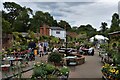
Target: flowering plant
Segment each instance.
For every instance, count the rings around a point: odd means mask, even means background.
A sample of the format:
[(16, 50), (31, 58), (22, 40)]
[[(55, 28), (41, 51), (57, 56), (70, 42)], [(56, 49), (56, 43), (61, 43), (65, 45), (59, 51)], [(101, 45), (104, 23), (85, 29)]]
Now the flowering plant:
[(65, 66), (59, 68), (51, 64), (47, 63), (48, 64), (44, 63), (35, 63), (34, 66), (32, 78), (39, 78), (37, 77), (44, 78), (50, 78), (50, 76), (53, 77), (57, 76), (56, 77), (63, 75), (66, 76), (70, 75), (69, 74), (69, 68)]
[(102, 72), (104, 76), (106, 76), (107, 79), (112, 80), (116, 80), (120, 79), (120, 71), (118, 67), (109, 65), (110, 64), (104, 64), (106, 65), (102, 67)]

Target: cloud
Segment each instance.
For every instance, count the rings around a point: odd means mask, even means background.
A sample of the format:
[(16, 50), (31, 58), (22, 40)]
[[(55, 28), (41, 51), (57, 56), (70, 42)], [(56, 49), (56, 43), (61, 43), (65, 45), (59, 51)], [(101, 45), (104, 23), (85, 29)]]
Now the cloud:
[(114, 3), (113, 0), (63, 0), (65, 1), (61, 0), (43, 0), (45, 1), (41, 0), (35, 1), (33, 0), (26, 2), (28, 0), (26, 0), (23, 2), (17, 0), (13, 0), (15, 1), (19, 4), (23, 6), (30, 7), (34, 12), (37, 11), (49, 12), (55, 19), (59, 21), (60, 20), (65, 20), (69, 22), (71, 26), (79, 26), (83, 24), (86, 25), (86, 24), (90, 24), (95, 28), (99, 29), (100, 25), (101, 27), (101, 22), (105, 22), (104, 21), (108, 23), (108, 27), (110, 26), (111, 18), (113, 14), (113, 13), (118, 11), (118, 0), (114, 0), (116, 1)]
[(21, 0), (23, 1), (19, 0), (3, 0), (3, 2), (14, 2), (12, 1), (16, 2), (14, 1), (19, 2), (92, 2), (97, 0), (23, 0), (25, 1)]
[(17, 2), (116, 2), (120, 1), (120, 0), (1, 0), (4, 2), (14, 2), (12, 1)]

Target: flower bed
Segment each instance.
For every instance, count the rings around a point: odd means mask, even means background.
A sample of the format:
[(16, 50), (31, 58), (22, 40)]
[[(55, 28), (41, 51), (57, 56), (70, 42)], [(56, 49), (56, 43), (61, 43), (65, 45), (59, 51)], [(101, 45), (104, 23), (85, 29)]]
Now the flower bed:
[[(69, 72), (69, 70), (66, 66), (60, 67), (59, 68), (51, 64), (43, 63), (38, 63), (34, 65), (34, 66), (33, 72), (32, 79), (40, 78), (44, 79), (49, 78), (47, 79), (51, 78), (68, 78)], [(63, 76), (64, 76), (65, 77), (63, 77)]]
[(108, 80), (119, 80), (120, 78), (120, 70), (119, 66), (112, 66), (108, 64), (105, 64), (105, 66), (103, 66), (101, 71), (102, 71), (104, 77)]

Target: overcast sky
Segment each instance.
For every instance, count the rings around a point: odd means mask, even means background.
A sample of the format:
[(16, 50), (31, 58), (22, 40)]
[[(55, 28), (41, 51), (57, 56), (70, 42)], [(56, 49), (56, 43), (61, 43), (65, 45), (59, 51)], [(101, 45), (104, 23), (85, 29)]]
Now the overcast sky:
[[(78, 26), (83, 25), (90, 24), (95, 28), (98, 30), (100, 29), (101, 23), (102, 22), (106, 22), (108, 23), (108, 27), (110, 26), (111, 20), (113, 13), (118, 13), (118, 4), (119, 0), (35, 0), (37, 1), (33, 0), (24, 0), (24, 2), (20, 2), (23, 0), (19, 1), (21, 0), (3, 0), (3, 2), (13, 1), (21, 5), (22, 6), (30, 7), (34, 12), (35, 14), (35, 11), (39, 11), (48, 12), (58, 21), (60, 20), (64, 20), (68, 22), (71, 26)], [(2, 4), (1, 6), (0, 4), (0, 8), (3, 8)]]

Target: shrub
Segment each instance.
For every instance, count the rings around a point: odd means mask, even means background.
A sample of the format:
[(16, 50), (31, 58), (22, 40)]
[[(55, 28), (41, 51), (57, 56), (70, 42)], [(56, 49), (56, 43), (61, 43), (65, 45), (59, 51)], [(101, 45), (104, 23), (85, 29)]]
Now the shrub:
[(62, 61), (62, 57), (61, 54), (54, 52), (48, 55), (48, 60), (49, 62), (60, 63)]
[[(50, 80), (53, 80), (54, 77), (55, 80), (57, 80), (57, 77), (61, 75), (63, 75), (65, 76), (69, 74), (69, 69), (67, 67), (64, 66), (64, 67), (61, 67), (59, 70), (58, 67), (56, 67), (54, 65), (51, 65), (51, 64), (46, 64), (46, 63), (37, 63), (37, 64), (36, 63), (33, 70), (33, 74), (32, 76), (31, 79), (35, 80), (36, 78), (42, 78), (42, 79), (46, 79), (47, 80), (46, 78), (50, 79)], [(61, 74), (59, 75), (59, 74)], [(51, 79), (50, 78), (51, 78)]]
[(65, 75), (69, 74), (69, 68), (65, 66), (61, 68), (60, 67), (60, 71), (61, 75)]
[(51, 65), (52, 64), (48, 64), (47, 63), (46, 68), (47, 73), (51, 73), (55, 70), (55, 66)]

